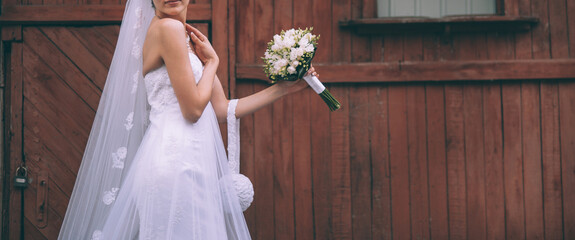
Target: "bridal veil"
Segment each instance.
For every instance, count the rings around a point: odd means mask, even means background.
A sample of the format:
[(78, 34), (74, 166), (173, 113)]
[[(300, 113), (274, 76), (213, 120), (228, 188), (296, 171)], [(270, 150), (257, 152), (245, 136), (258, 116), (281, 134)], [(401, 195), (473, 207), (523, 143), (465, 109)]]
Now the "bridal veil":
[[(146, 93), (142, 73), (142, 47), (148, 27), (155, 13), (150, 0), (128, 0), (121, 25), (119, 37), (101, 98), (72, 194), (58, 239), (65, 240), (90, 239), (96, 240), (104, 239), (102, 230), (106, 224), (110, 225), (111, 209), (123, 209), (123, 215), (114, 213), (112, 221), (119, 228), (126, 233), (113, 239), (131, 239), (138, 238), (138, 226), (139, 222), (137, 209), (124, 209), (122, 205), (114, 207), (117, 203), (116, 199), (122, 192), (121, 188), (144, 136), (149, 122), (149, 106), (146, 99)], [(240, 239), (249, 238), (241, 210), (234, 190), (230, 188), (233, 184), (224, 182), (222, 188), (226, 195), (237, 202), (222, 204), (225, 209), (225, 226), (227, 234), (222, 232), (223, 238), (234, 239)], [(229, 174), (229, 169), (218, 173), (221, 179), (226, 179), (225, 175)]]

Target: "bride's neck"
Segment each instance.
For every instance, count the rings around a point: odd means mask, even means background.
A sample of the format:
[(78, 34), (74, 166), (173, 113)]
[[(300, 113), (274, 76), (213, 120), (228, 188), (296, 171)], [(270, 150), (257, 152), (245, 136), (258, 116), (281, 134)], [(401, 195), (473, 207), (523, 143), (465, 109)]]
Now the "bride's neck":
[(158, 11), (156, 11), (155, 14), (158, 19), (169, 18), (171, 18), (179, 21), (185, 24), (186, 20), (186, 13), (185, 11), (180, 14), (176, 15), (170, 15), (164, 14)]

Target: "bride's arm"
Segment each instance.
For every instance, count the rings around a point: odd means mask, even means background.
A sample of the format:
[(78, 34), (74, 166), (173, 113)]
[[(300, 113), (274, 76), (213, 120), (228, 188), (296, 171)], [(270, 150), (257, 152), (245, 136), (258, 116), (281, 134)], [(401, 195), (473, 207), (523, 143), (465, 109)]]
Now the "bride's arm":
[[(263, 90), (239, 99), (236, 109), (236, 117), (239, 118), (250, 114), (265, 106), (274, 102), (283, 96), (302, 90), (308, 86), (306, 82), (302, 80), (296, 81), (281, 81)], [(226, 122), (228, 100), (224, 92), (221, 84), (216, 75), (216, 81), (214, 81), (214, 86), (212, 94), (212, 104), (216, 113), (219, 122)], [(317, 76), (319, 76), (312, 67), (309, 72)]]
[[(181, 22), (171, 19), (161, 19), (159, 23), (159, 34), (161, 50), (160, 54), (166, 66), (172, 85), (180, 106), (184, 118), (192, 122), (196, 122), (201, 116), (206, 106), (212, 97), (211, 90), (219, 62), (218, 58), (205, 36), (195, 29), (191, 29), (193, 34), (190, 34), (198, 55), (205, 63), (203, 74), (198, 84), (196, 84), (189, 60), (188, 52), (185, 41), (185, 30)], [(182, 36), (180, 39), (174, 36)]]

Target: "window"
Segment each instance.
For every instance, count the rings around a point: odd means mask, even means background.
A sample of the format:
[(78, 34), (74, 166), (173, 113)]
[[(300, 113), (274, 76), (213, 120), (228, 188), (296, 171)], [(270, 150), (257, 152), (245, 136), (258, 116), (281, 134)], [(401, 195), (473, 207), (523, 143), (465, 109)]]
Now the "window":
[(377, 0), (377, 9), (378, 17), (396, 17), (415, 16), (439, 18), (449, 15), (465, 15), (488, 14), (496, 14), (496, 0)]

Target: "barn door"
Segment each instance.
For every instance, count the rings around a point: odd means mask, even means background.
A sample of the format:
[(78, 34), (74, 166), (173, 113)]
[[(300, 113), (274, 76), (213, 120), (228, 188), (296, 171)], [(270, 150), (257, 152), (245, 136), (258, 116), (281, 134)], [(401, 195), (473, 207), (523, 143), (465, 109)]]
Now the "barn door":
[[(36, 240), (57, 238), (73, 188), (82, 157), (111, 61), (119, 31), (119, 24), (105, 26), (72, 27), (56, 26), (29, 26), (18, 29), (21, 35), (17, 42), (12, 43), (5, 55), (10, 59), (8, 65), (11, 70), (8, 76), (9, 98), (10, 138), (9, 172), (24, 163), (28, 169), (28, 175), (32, 180), (27, 189), (21, 190), (13, 187), (11, 181), (13, 174), (4, 174), (4, 180), (9, 183), (9, 199), (7, 208), (10, 212), (8, 223), (4, 223), (4, 229), (9, 231), (7, 239), (25, 239)], [(202, 31), (208, 33), (208, 23), (195, 24)]]
[[(11, 82), (13, 94), (20, 92), (22, 97), (11, 98), (10, 107), (20, 109), (21, 117), (13, 120), (21, 122), (13, 124), (21, 126), (19, 142), (10, 142), (11, 146), (20, 145), (22, 159), (11, 156), (11, 166), (19, 166), (23, 161), (29, 170), (29, 176), (32, 180), (28, 188), (22, 191), (17, 189), (13, 189), (10, 204), (10, 209), (17, 207), (23, 210), (23, 215), (18, 212), (11, 212), (10, 239), (15, 238), (23, 227), (24, 239), (56, 239), (63, 219), (95, 113), (111, 59), (118, 33), (118, 26), (106, 26), (102, 27), (23, 27), (22, 32), (22, 42), (13, 45), (11, 55), (20, 57), (21, 65), (15, 62), (10, 64), (18, 64), (20, 80), (14, 76), (9, 81), (22, 81), (19, 83)], [(18, 196), (23, 192), (23, 202), (18, 201)], [(13, 151), (14, 156), (19, 154)], [(20, 221), (12, 221), (19, 218)]]

